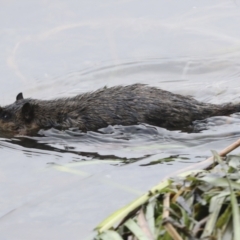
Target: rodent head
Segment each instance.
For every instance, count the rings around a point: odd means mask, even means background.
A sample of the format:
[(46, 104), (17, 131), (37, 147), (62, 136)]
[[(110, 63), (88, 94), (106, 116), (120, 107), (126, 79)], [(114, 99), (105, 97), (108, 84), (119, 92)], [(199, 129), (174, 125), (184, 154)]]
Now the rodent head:
[(19, 93), (16, 98), (16, 100), (14, 103), (4, 107), (0, 107), (0, 131), (11, 135), (17, 135), (15, 134), (26, 135), (33, 133), (31, 132), (35, 132), (40, 129), (39, 128), (35, 122), (34, 124), (34, 107), (32, 103), (31, 104), (31, 99), (24, 99), (22, 93)]

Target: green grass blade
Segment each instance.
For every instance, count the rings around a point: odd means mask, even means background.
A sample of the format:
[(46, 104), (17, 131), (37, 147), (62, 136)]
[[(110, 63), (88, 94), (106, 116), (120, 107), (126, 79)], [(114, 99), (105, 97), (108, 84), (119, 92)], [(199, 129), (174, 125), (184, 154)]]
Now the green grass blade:
[(150, 201), (152, 202), (149, 202), (146, 208), (146, 219), (148, 223), (150, 231), (151, 231), (154, 236), (155, 234), (155, 222), (154, 213), (155, 201)]
[(123, 239), (118, 233), (114, 231), (109, 230), (107, 231), (106, 231), (100, 235), (99, 235), (97, 239), (100, 240), (123, 240)]
[(131, 219), (129, 219), (124, 225), (136, 236), (138, 240), (150, 240), (145, 234), (136, 222), (135, 222)]
[(198, 178), (198, 180), (206, 181), (204, 182), (209, 183), (215, 186), (222, 187), (229, 187), (229, 182), (233, 188), (239, 190), (240, 190), (240, 184), (233, 181), (229, 180), (225, 178), (221, 178), (211, 177), (204, 176), (206, 177)]
[(236, 197), (234, 192), (232, 190), (231, 193), (231, 202), (233, 218), (233, 224), (234, 236), (234, 240), (239, 240), (240, 238), (240, 216), (239, 209)]
[(223, 202), (224, 204), (225, 197), (218, 198), (220, 197), (217, 196), (215, 196), (211, 198), (210, 206), (209, 207), (209, 212), (210, 214), (208, 219), (204, 228), (204, 230), (201, 237), (204, 238), (210, 236), (213, 232), (215, 228), (218, 216), (220, 211), (222, 207)]
[(229, 221), (227, 225), (226, 230), (225, 230), (221, 240), (232, 240), (233, 238), (232, 239), (233, 233), (233, 227), (231, 221)]

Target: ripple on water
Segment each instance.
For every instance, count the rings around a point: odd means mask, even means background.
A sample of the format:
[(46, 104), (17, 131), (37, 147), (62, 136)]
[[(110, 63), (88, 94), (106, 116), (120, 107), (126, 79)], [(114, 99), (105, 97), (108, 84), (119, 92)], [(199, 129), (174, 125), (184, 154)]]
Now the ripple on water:
[(70, 153), (77, 156), (73, 161), (108, 160), (115, 160), (123, 163), (132, 163), (138, 161), (141, 166), (155, 165), (159, 163), (175, 161), (184, 162), (190, 162), (198, 161), (206, 157), (210, 146), (214, 149), (219, 150), (219, 141), (222, 141), (237, 138), (240, 134), (239, 128), (240, 122), (239, 114), (234, 114), (229, 116), (214, 117), (195, 122), (191, 132), (185, 132), (178, 130), (174, 131), (170, 131), (166, 129), (145, 124), (129, 126), (123, 126), (119, 125), (106, 127), (95, 132), (82, 132), (77, 129), (72, 129), (61, 131), (56, 129), (40, 130), (38, 136), (30, 137), (25, 137), (9, 139), (2, 139), (0, 146), (19, 149), (20, 145), (23, 151), (27, 151), (29, 155), (38, 153), (55, 155), (58, 154)]
[[(159, 161), (159, 159), (166, 159), (170, 156), (184, 156), (184, 158), (175, 158), (186, 162), (190, 159), (199, 161), (198, 156), (205, 156), (209, 151), (210, 146), (218, 150), (219, 148), (219, 140), (223, 141), (236, 138), (239, 134), (239, 114), (234, 114), (230, 116), (215, 117), (200, 121), (194, 122), (193, 128), (185, 129), (183, 132), (179, 131), (169, 131), (165, 129), (144, 124), (133, 126), (109, 126), (96, 132), (90, 132), (84, 133), (76, 129), (72, 129), (61, 131), (55, 129), (41, 130), (38, 136), (32, 137), (26, 137), (10, 139), (8, 138), (1, 141), (2, 146), (8, 142), (7, 147), (12, 147), (21, 146), (30, 154), (40, 150), (49, 154), (56, 154), (70, 153), (74, 155), (77, 160), (108, 159), (113, 159), (120, 160), (124, 163), (129, 163), (139, 161), (144, 165), (144, 161)], [(238, 63), (238, 53), (233, 54), (199, 59), (189, 58), (152, 58), (135, 61), (126, 60), (121, 63), (113, 65), (106, 63), (99, 67), (85, 69), (78, 72), (74, 72), (62, 77), (57, 77), (49, 81), (39, 83), (39, 88), (42, 94), (53, 95), (44, 90), (51, 89), (50, 84), (54, 89), (54, 93), (58, 96), (70, 96), (93, 89), (106, 85), (130, 84), (138, 82), (146, 83), (174, 92), (186, 95), (190, 94), (197, 99), (202, 101), (214, 103), (220, 103), (232, 101), (235, 102), (239, 101), (239, 91), (240, 85), (237, 79), (240, 74), (240, 67)], [(187, 153), (189, 159), (184, 159)]]

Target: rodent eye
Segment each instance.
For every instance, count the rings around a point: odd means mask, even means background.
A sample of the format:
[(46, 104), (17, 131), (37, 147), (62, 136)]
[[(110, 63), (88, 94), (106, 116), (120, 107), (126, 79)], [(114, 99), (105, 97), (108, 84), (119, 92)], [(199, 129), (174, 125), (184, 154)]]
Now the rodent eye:
[(5, 112), (4, 111), (1, 115), (1, 118), (4, 120), (8, 120), (9, 119), (11, 115), (9, 113)]

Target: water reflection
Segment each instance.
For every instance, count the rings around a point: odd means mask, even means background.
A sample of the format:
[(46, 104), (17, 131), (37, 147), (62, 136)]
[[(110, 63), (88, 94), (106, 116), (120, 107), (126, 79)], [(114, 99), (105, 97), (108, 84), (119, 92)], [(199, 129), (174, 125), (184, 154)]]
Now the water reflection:
[[(175, 160), (175, 162), (188, 162), (197, 157), (201, 157), (201, 154), (192, 151), (190, 149), (199, 148), (207, 142), (217, 142), (221, 138), (233, 138), (239, 136), (240, 132), (239, 128), (240, 122), (239, 114), (234, 114), (229, 116), (214, 117), (199, 121), (195, 121), (192, 127), (185, 131), (177, 130), (173, 131), (158, 127), (144, 124), (129, 126), (123, 126), (119, 125), (106, 127), (95, 132), (82, 132), (77, 129), (70, 129), (63, 131), (55, 129), (40, 130), (37, 136), (16, 137), (11, 139), (2, 139), (0, 143), (1, 147), (8, 147), (15, 149), (20, 148), (15, 146), (21, 146), (21, 150), (29, 154), (34, 153), (59, 155), (66, 153), (76, 155), (75, 161), (108, 160), (114, 160), (119, 161), (123, 164), (133, 163), (140, 160), (140, 166), (146, 166)], [(144, 159), (150, 162), (141, 164)], [(203, 159), (206, 155), (205, 153), (202, 155)], [(173, 157), (171, 152), (175, 152)], [(188, 155), (187, 159), (184, 155)], [(168, 153), (170, 155), (165, 157)]]

